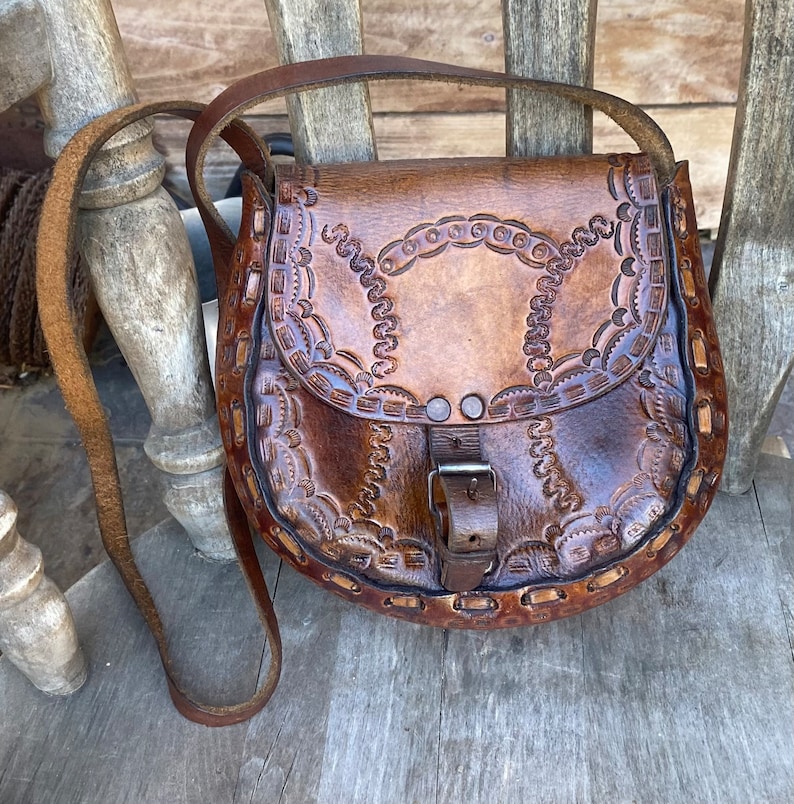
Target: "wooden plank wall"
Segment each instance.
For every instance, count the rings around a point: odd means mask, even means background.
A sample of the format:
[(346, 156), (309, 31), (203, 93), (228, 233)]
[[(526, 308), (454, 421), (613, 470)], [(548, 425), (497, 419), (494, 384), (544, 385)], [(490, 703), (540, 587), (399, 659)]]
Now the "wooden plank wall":
[[(744, 0), (600, 0), (598, 14), (594, 86), (644, 106), (668, 133), (679, 159), (690, 159), (700, 228), (717, 229), (729, 155), (741, 59)], [(273, 41), (263, 4), (253, 0), (175, 0), (155, 5), (145, 0), (114, 0), (114, 7), (132, 70), (142, 100), (184, 97), (207, 101), (237, 78), (276, 64)], [(443, 155), (494, 155), (504, 153), (503, 93), (490, 90), (394, 83), (373, 86), (372, 96), (380, 158)], [(493, 69), (503, 69), (502, 16), (498, 0), (362, 0), (365, 52), (407, 55)], [(173, 184), (181, 186), (179, 174), (185, 126), (175, 121), (160, 124), (159, 141), (170, 157)], [(595, 150), (606, 151), (630, 148), (630, 144), (611, 122), (598, 115), (595, 122)], [(283, 103), (275, 102), (252, 120), (261, 133), (286, 129)], [(209, 166), (212, 186), (223, 188), (233, 169), (231, 156), (219, 151)]]

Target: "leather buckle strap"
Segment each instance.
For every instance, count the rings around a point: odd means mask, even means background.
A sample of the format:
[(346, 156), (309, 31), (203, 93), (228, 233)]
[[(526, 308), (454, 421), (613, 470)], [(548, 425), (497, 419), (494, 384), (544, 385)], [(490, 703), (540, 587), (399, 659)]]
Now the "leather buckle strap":
[[(428, 504), (436, 524), (438, 551), (441, 561), (441, 584), (450, 591), (470, 591), (479, 586), (485, 574), (491, 570), (496, 559), (496, 547), (498, 530), (497, 487), (496, 475), (491, 465), (483, 461), (480, 451), (479, 427), (475, 426), (435, 427), (430, 430), (431, 455), (435, 465), (428, 475)], [(460, 460), (443, 462), (439, 459), (453, 456)]]

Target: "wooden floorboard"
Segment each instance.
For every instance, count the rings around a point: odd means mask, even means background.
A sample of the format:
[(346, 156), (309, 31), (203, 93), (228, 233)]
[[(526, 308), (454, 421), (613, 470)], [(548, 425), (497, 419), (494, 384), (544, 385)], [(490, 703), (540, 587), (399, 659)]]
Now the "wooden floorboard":
[(341, 616), (337, 600), (325, 598), (321, 590), (282, 566), (275, 594), (275, 601), (284, 648), (284, 666), (278, 688), (266, 708), (249, 725), (244, 745), (239, 757), (240, 773), (233, 801), (249, 803), (291, 801), (293, 788), (301, 791), (307, 801), (315, 800), (322, 767), (331, 695), (330, 679), (332, 675), (339, 636)]
[[(586, 615), (587, 705), (590, 710), (589, 763), (592, 800), (619, 802), (783, 802), (791, 800), (794, 708), (794, 676), (783, 622), (775, 594), (773, 558), (766, 549), (760, 513), (753, 494), (739, 498), (720, 495), (702, 528), (677, 558), (633, 593)], [(748, 547), (753, 538), (760, 542), (757, 550)]]
[[(379, 615), (355, 611), (346, 604), (332, 682), (332, 701), (324, 751), (323, 771), (317, 801), (331, 803), (340, 801), (340, 795), (351, 804), (387, 804), (393, 801), (434, 801), (436, 791), (437, 775), (435, 757), (438, 750), (443, 641), (443, 631), (395, 621), (384, 625)], [(295, 798), (296, 803), (307, 799)]]
[(394, 801), (432, 801), (435, 795), (436, 765), (425, 760), (437, 753), (443, 632), (385, 618), (357, 608), (322, 591), (285, 566), (282, 570), (275, 598), (284, 640), (285, 661), (282, 681), (268, 708), (250, 724), (235, 802), (300, 804), (307, 801), (375, 804)]
[[(173, 711), (153, 641), (112, 567), (104, 563), (71, 589), (67, 595), (75, 614), (80, 639), (89, 661), (89, 679), (82, 689), (66, 699), (51, 698), (36, 692), (14, 668), (0, 660), (0, 709), (3, 713), (3, 727), (0, 731), (0, 801), (4, 804), (125, 804), (229, 801), (236, 782), (238, 766), (228, 760), (241, 754), (246, 725), (213, 730), (187, 722)], [(168, 526), (157, 528), (139, 541), (137, 551), (145, 577), (161, 579), (153, 591), (161, 601), (168, 596), (184, 605), (164, 617), (183, 648), (191, 641), (190, 632), (202, 631), (206, 640), (229, 633), (232, 650), (239, 641), (229, 627), (228, 608), (236, 603), (240, 611), (233, 613), (232, 622), (248, 621), (242, 632), (250, 640), (259, 638), (245, 612), (250, 606), (235, 566), (212, 564), (196, 559), (184, 533), (171, 520)], [(225, 657), (218, 657), (216, 678), (208, 688), (202, 684), (202, 669), (213, 663), (209, 650), (178, 662), (182, 668), (188, 663), (196, 692), (211, 695), (230, 679), (231, 692), (250, 691), (258, 670), (257, 647), (253, 644), (247, 668), (233, 657), (231, 667), (220, 668)], [(204, 592), (208, 586), (217, 590), (232, 586), (227, 605), (207, 604)]]
[(794, 473), (788, 469), (793, 465), (790, 460), (764, 455), (759, 463), (753, 487), (764, 524), (764, 530), (776, 575), (778, 596), (781, 610), (786, 626), (791, 656), (794, 663)]
[[(189, 804), (196, 802), (423, 804), (545, 802), (777, 804), (794, 800), (794, 663), (789, 636), (792, 606), (792, 461), (763, 455), (754, 491), (737, 498), (720, 494), (698, 534), (672, 563), (629, 594), (577, 618), (529, 629), (486, 633), (437, 631), (383, 618), (328, 595), (271, 557), (267, 561), (284, 638), (285, 660), (282, 682), (268, 708), (248, 724), (211, 730), (184, 721), (171, 707), (153, 645), (110, 566), (101, 566), (68, 592), (92, 669), (88, 684), (71, 698), (60, 700), (40, 696), (5, 660), (0, 660), (0, 800), (4, 804), (154, 802)], [(200, 692), (231, 697), (251, 688), (262, 642), (234, 568), (198, 563), (174, 525), (142, 536), (139, 549), (147, 573), (160, 577), (158, 594), (181, 634), (173, 643)], [(212, 667), (208, 633), (227, 646)]]
[(524, 800), (530, 793), (532, 802), (589, 801), (585, 769), (588, 750), (582, 648), (582, 618), (574, 618), (535, 628), (488, 633), (451, 632), (446, 656), (439, 766), (439, 804), (468, 801), (509, 802)]

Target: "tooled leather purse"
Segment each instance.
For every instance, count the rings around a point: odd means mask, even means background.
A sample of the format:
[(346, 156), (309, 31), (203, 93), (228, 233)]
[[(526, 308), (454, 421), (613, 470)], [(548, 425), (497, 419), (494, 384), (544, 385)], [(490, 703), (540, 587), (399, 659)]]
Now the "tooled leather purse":
[[(677, 164), (665, 135), (645, 113), (625, 101), (592, 90), (401, 58), (346, 57), (277, 68), (238, 82), (202, 112), (183, 103), (123, 109), (92, 124), (67, 147), (56, 170), (39, 241), (41, 317), (56, 370), (92, 460), (100, 520), (107, 547), (158, 640), (174, 699), (186, 716), (211, 724), (236, 722), (263, 706), (277, 683), (281, 657), (277, 623), (255, 556), (248, 525), (298, 571), (347, 600), (404, 620), (443, 627), (496, 628), (535, 624), (579, 613), (625, 592), (667, 563), (690, 537), (716, 493), (727, 437), (725, 385), (703, 268), (686, 162)], [(70, 333), (63, 250), (51, 232), (68, 231), (71, 249), (80, 183), (92, 156), (114, 131), (155, 111), (198, 117), (188, 143), (188, 173), (213, 246), (221, 306), (216, 360), (218, 416), (228, 464), (227, 503), (231, 529), (271, 643), (271, 674), (253, 700), (233, 707), (211, 707), (188, 700), (173, 678), (162, 626), (129, 552), (109, 436), (86, 400), (87, 363)], [(273, 167), (263, 144), (237, 117), (266, 98), (349, 81), (408, 78), (531, 89), (585, 103), (610, 115), (636, 140), (641, 153), (598, 156), (440, 160)], [(220, 134), (238, 150), (246, 166), (241, 233), (231, 236), (208, 199), (201, 172), (208, 146)]]

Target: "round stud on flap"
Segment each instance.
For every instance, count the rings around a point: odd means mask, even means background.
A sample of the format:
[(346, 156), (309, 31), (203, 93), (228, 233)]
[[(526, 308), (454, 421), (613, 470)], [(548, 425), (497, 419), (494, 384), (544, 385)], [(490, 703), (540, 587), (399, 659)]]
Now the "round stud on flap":
[(463, 414), (467, 419), (474, 420), (480, 419), (483, 415), (485, 410), (485, 405), (481, 397), (475, 394), (470, 394), (463, 398), (461, 402), (461, 410)]
[(451, 414), (451, 407), (449, 402), (443, 397), (436, 397), (427, 402), (426, 408), (427, 417), (432, 421), (437, 422), (442, 422), (447, 420)]

